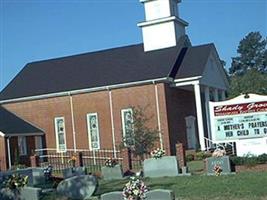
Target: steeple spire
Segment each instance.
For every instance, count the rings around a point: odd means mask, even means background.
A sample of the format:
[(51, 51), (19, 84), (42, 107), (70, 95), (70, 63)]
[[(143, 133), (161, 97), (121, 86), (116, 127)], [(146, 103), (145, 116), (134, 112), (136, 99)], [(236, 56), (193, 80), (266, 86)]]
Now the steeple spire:
[(177, 4), (181, 2), (181, 0), (140, 0), (140, 2), (144, 4), (145, 12), (145, 21), (138, 24), (139, 27), (141, 27), (143, 36), (144, 50), (148, 51), (171, 47), (176, 45), (178, 41), (181, 36), (185, 35), (185, 27), (189, 24), (183, 20), (179, 18), (179, 13)]

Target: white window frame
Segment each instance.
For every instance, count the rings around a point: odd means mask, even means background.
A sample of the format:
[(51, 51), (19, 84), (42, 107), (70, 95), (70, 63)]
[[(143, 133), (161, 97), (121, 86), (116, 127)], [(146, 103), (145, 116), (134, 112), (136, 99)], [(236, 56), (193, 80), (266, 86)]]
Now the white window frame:
[[(100, 134), (99, 127), (98, 118), (98, 114), (96, 113), (89, 113), (86, 115), (87, 125), (88, 140), (89, 142), (89, 150), (99, 150), (100, 148)], [(91, 132), (90, 119), (91, 116), (95, 116), (96, 118), (96, 123), (97, 127), (96, 128), (97, 132), (97, 136), (98, 140), (97, 143), (98, 144), (98, 148), (93, 147), (92, 144)]]
[[(54, 122), (55, 128), (56, 140), (56, 144), (57, 152), (65, 152), (67, 151), (66, 136), (65, 121), (64, 117), (55, 117)], [(65, 149), (63, 150), (59, 148), (59, 144), (58, 131), (57, 122), (58, 120), (62, 120), (63, 118), (63, 123), (64, 135)]]
[[(124, 114), (125, 112), (129, 112), (130, 111), (131, 112), (132, 120), (133, 122), (133, 109), (132, 108), (128, 108), (126, 109), (122, 109), (121, 112), (122, 128), (123, 136), (124, 139), (126, 136), (126, 132), (125, 125)], [(124, 144), (126, 146), (127, 146), (125, 142)]]
[(27, 147), (26, 136), (18, 136), (18, 144), (19, 154), (20, 156), (24, 156), (27, 155)]

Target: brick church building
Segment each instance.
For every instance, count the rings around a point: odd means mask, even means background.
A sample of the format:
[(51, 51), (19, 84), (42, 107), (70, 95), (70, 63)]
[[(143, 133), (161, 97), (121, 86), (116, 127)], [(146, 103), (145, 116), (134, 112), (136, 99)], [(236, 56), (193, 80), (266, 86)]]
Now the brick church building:
[(182, 142), (188, 150), (199, 148), (206, 150), (207, 140), (211, 139), (207, 102), (223, 100), (228, 87), (228, 81), (214, 44), (206, 44), (193, 47), (184, 29), (189, 24), (180, 18), (177, 5), (180, 0), (139, 0), (144, 4), (145, 12), (145, 21), (138, 24), (142, 31), (143, 37), (143, 43), (66, 57), (28, 63), (18, 74), (0, 93), (0, 165), (2, 170), (11, 167), (15, 161), (16, 153), (27, 160), (34, 149), (54, 149), (57, 153), (72, 150), (78, 151), (83, 149), (95, 151), (103, 149), (117, 150), (123, 136), (127, 136), (127, 122), (132, 114), (131, 107), (149, 105), (146, 114), (154, 116), (150, 122), (151, 127), (157, 127), (159, 131), (159, 139), (158, 144), (166, 150), (168, 154), (175, 154), (175, 143)]

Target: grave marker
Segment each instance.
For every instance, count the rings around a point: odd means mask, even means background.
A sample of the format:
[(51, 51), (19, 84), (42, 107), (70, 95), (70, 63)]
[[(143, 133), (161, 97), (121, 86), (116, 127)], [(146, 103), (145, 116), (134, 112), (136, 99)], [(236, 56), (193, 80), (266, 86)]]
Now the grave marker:
[(179, 172), (178, 164), (177, 160), (175, 156), (163, 156), (162, 158), (156, 159), (153, 158), (147, 159), (144, 161), (144, 176), (147, 177), (155, 177), (174, 176), (178, 176)]

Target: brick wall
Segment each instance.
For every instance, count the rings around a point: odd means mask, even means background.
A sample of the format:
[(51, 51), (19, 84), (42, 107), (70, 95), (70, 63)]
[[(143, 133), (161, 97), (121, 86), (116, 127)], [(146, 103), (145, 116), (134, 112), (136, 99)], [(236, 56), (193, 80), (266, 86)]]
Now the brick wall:
[[(167, 85), (166, 86), (166, 100), (168, 117), (169, 129), (170, 140), (172, 153), (175, 154), (174, 152), (176, 151), (175, 146), (177, 142), (180, 142), (186, 145), (187, 144), (186, 129), (185, 117), (192, 115), (192, 116), (196, 116), (196, 112), (194, 96), (194, 92), (192, 91), (188, 91), (176, 88), (172, 88)], [(197, 122), (196, 124), (196, 133), (197, 131)]]
[(42, 129), (46, 134), (46, 140), (47, 148), (55, 148), (56, 146), (54, 120), (55, 117), (60, 117), (64, 116), (65, 120), (65, 124), (67, 139), (67, 148), (73, 148), (72, 126), (71, 123), (70, 106), (69, 97), (59, 97), (55, 98), (51, 98), (39, 100), (30, 101), (15, 103), (7, 104), (3, 105), (3, 106), (23, 119)]
[[(69, 149), (73, 149), (73, 136), (71, 116), (70, 97), (65, 95), (64, 97), (60, 97), (14, 103), (7, 104), (3, 105), (4, 107), (23, 119), (44, 130), (46, 143), (47, 148), (56, 148), (56, 144), (54, 122), (55, 117), (65, 117), (65, 123), (67, 147)], [(72, 96), (74, 116), (76, 135), (76, 144), (78, 149), (88, 149), (89, 147), (86, 118), (86, 114), (97, 112), (100, 132), (100, 142), (101, 148), (112, 148), (112, 135), (109, 100), (109, 91), (101, 91), (97, 92), (74, 95)], [(121, 143), (122, 132), (121, 121), (121, 109), (128, 108), (132, 106), (142, 106), (149, 105), (146, 113), (148, 116), (153, 115), (153, 117), (149, 124), (150, 127), (156, 128), (158, 124), (157, 121), (156, 102), (155, 97), (155, 89), (154, 85), (142, 85), (144, 86), (139, 86), (112, 90), (113, 112), (114, 117), (115, 139), (117, 146)], [(165, 88), (164, 84), (158, 84), (159, 104), (161, 127), (164, 140), (164, 145), (167, 150), (169, 149), (169, 130), (167, 120), (167, 112), (165, 94)]]

